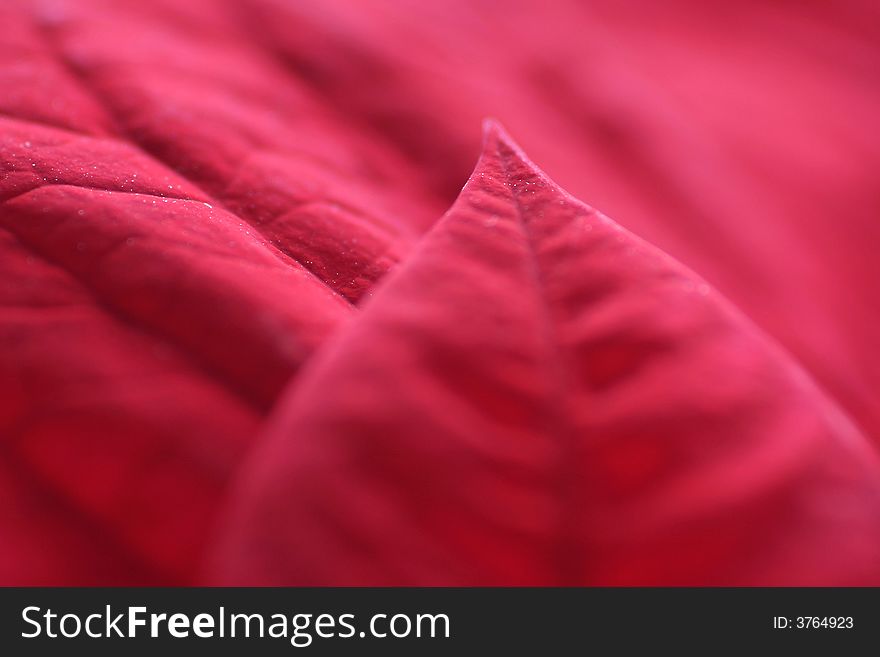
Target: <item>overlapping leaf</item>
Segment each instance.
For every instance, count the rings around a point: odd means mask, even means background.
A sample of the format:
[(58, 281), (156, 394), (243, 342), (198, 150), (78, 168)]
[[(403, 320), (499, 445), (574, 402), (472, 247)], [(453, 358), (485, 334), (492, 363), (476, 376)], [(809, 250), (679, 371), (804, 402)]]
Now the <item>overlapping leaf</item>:
[(314, 359), (288, 393), (238, 486), (214, 562), (215, 581), (254, 584), (840, 584), (880, 582), (876, 547), (880, 538), (880, 469), (866, 440), (783, 352), (691, 271), (565, 193), (536, 169), (496, 125), (488, 124), (482, 158), (455, 206), (384, 286), (349, 330)]

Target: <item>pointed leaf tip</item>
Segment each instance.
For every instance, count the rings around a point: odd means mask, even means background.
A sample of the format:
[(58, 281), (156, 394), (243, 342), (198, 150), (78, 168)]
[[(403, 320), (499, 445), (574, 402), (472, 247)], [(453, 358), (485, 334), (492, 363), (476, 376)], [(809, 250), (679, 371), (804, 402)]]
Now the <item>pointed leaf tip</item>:
[(505, 132), (499, 121), (493, 117), (487, 117), (483, 119), (482, 125), (483, 139), (485, 142), (492, 138), (496, 137), (500, 132)]
[(496, 118), (488, 117), (483, 120), (483, 151), (497, 151), (499, 145), (504, 145), (523, 159), (528, 159), (520, 147), (513, 139), (501, 123)]

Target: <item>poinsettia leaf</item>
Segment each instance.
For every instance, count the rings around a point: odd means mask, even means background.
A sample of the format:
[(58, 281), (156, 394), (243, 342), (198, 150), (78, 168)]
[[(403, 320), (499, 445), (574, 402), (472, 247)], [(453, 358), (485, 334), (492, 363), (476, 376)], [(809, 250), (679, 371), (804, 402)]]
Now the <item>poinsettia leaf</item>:
[(865, 439), (786, 354), (696, 274), (560, 189), (535, 167), (495, 123), (487, 124), (482, 158), (453, 208), (383, 285), (361, 314), (308, 365), (284, 398), (235, 490), (212, 566), (212, 581), (255, 584), (432, 585), (513, 584), (842, 584), (880, 581), (876, 549), (880, 535), (880, 469)]
[[(189, 582), (228, 480), (276, 397), (310, 354), (354, 308), (303, 267), (275, 249), (250, 226), (172, 172), (124, 144), (1, 120), (0, 157), (6, 172), (0, 183), (0, 474), (0, 582), (7, 584), (148, 584)], [(98, 164), (88, 165), (88, 152)]]

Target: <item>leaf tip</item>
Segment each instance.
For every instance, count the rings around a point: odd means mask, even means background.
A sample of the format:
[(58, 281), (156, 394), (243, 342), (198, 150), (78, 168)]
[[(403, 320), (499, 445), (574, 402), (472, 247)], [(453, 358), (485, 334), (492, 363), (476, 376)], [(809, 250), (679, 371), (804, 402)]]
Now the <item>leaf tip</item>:
[(513, 151), (519, 155), (524, 157), (522, 150), (516, 143), (499, 121), (493, 117), (488, 117), (483, 119), (483, 151), (497, 151), (500, 146), (504, 146)]
[(488, 142), (497, 137), (501, 133), (505, 132), (499, 120), (491, 116), (483, 118), (482, 125), (483, 141)]

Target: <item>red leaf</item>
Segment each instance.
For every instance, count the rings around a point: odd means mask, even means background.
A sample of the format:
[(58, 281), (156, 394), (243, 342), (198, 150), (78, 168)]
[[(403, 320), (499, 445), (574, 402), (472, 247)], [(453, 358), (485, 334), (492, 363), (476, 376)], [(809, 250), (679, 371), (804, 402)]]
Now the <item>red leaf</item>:
[(0, 582), (7, 584), (153, 584), (189, 582), (229, 477), (276, 397), (313, 349), (352, 311), (352, 307), (303, 268), (273, 248), (249, 226), (165, 168), (127, 146), (42, 128), (27, 128), (27, 139), (8, 121), (0, 138), (0, 155), (7, 172), (0, 185), (0, 346)]
[(239, 485), (214, 565), (218, 581), (241, 584), (566, 584), (880, 584), (876, 547), (880, 538), (880, 471), (865, 439), (784, 352), (692, 272), (561, 190), (534, 167), (496, 125), (488, 124), (482, 158), (454, 207), (402, 267), (392, 274), (350, 329), (312, 360), (287, 395)]

